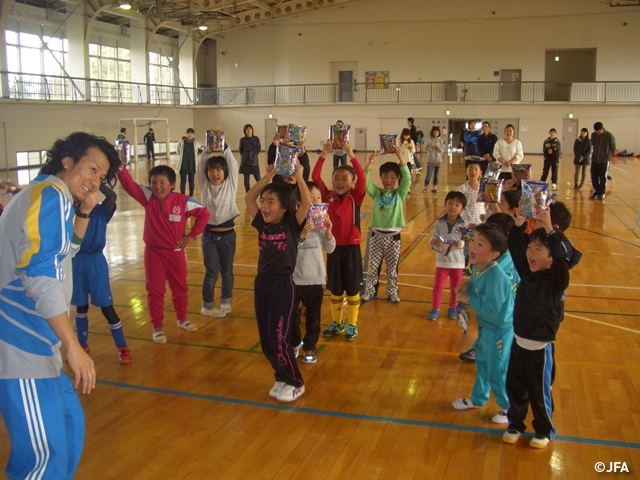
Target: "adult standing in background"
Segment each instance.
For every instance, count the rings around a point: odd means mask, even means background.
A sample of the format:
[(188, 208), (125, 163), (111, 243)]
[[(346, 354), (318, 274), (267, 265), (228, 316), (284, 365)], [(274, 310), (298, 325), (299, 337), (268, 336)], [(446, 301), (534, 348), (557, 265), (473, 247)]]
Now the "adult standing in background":
[(594, 125), (594, 131), (591, 136), (592, 152), (591, 175), (592, 183), (594, 191), (592, 198), (603, 200), (605, 196), (608, 166), (612, 156), (617, 153), (615, 137), (609, 132), (605, 130), (602, 122), (596, 122)]
[(155, 160), (154, 145), (156, 141), (155, 138), (155, 134), (153, 128), (149, 128), (148, 132), (144, 135), (143, 140), (146, 146), (147, 160)]
[(491, 124), (487, 121), (482, 121), (481, 133), (478, 137), (477, 142), (478, 155), (483, 158), (484, 161), (480, 163), (484, 176), (489, 162), (494, 161), (493, 153), (495, 145), (499, 139), (495, 134), (491, 133)]
[(414, 146), (413, 155), (413, 159), (415, 166), (415, 170), (418, 171), (422, 170), (422, 166), (419, 160), (416, 152), (418, 139), (417, 130), (414, 124), (414, 118), (410, 116), (407, 120), (407, 125), (409, 129), (410, 133), (411, 140), (413, 141)]
[(182, 137), (178, 144), (177, 149), (178, 163), (177, 170), (180, 175), (180, 192), (185, 194), (187, 179), (189, 182), (189, 196), (193, 197), (195, 187), (194, 180), (196, 169), (196, 156), (201, 147), (195, 138), (195, 130), (189, 127), (186, 131), (186, 135)]
[(258, 156), (261, 150), (261, 145), (259, 137), (253, 135), (253, 128), (251, 124), (246, 124), (243, 129), (245, 136), (240, 139), (239, 146), (239, 151), (241, 156), (241, 160), (239, 172), (244, 175), (244, 182), (245, 192), (250, 191), (250, 177), (252, 174), (257, 183), (261, 178), (259, 166), (259, 160)]
[[(0, 410), (8, 431), (12, 446), (5, 472), (8, 478), (72, 479), (79, 463), (85, 436), (84, 415), (78, 396), (73, 390), (80, 386), (84, 395), (95, 389), (96, 375), (93, 362), (80, 345), (69, 320), (68, 313), (73, 287), (71, 258), (78, 251), (97, 200), (99, 187), (104, 180), (112, 178), (120, 163), (116, 150), (106, 139), (82, 132), (77, 132), (62, 140), (58, 140), (47, 153), (47, 159), (36, 178), (10, 202), (0, 220), (0, 338)], [(66, 361), (74, 375), (73, 387), (69, 378), (62, 370), (61, 346), (65, 347)]]
[(126, 140), (127, 129), (124, 127), (123, 126), (120, 130), (120, 132), (117, 137), (118, 142), (119, 141)]
[[(339, 166), (337, 165), (346, 166), (347, 164), (347, 155), (345, 149), (333, 149), (333, 166), (334, 170)], [(342, 127), (344, 124), (342, 120), (337, 120), (335, 124)], [(305, 169), (305, 173), (306, 171), (308, 169)]]
[(512, 179), (512, 172), (511, 165), (520, 163), (524, 157), (522, 145), (518, 139), (515, 139), (515, 129), (513, 125), (509, 124), (505, 127), (504, 134), (504, 138), (497, 141), (494, 147), (493, 157), (503, 166), (499, 177), (501, 179)]
[(574, 153), (574, 164), (575, 168), (574, 177), (574, 190), (581, 191), (585, 182), (587, 169), (590, 164), (592, 149), (591, 141), (589, 137), (588, 128), (582, 128), (579, 137), (575, 140), (573, 149)]
[(464, 132), (465, 156), (479, 156), (478, 146), (477, 145), (479, 135), (480, 137), (480, 132), (476, 130), (476, 122), (472, 119), (469, 123), (469, 129)]

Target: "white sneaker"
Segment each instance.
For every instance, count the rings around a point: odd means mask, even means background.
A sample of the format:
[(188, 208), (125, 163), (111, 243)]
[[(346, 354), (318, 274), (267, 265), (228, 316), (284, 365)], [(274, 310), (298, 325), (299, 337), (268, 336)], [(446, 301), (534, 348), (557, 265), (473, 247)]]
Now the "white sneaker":
[(284, 382), (276, 381), (274, 385), (270, 390), (268, 395), (272, 398), (276, 398), (279, 396), (278, 395), (286, 384)]
[(177, 323), (178, 327), (190, 332), (193, 332), (198, 330), (197, 326), (191, 322), (187, 320), (183, 320), (183, 321), (178, 320)]
[(514, 429), (510, 429), (506, 431), (505, 432), (502, 437), (503, 442), (509, 444), (515, 444), (518, 440), (522, 434), (518, 431)]
[(231, 313), (231, 304), (221, 304), (220, 308), (220, 312), (224, 314), (222, 315), (225, 316)]
[(529, 443), (532, 448), (541, 449), (546, 447), (550, 441), (549, 438), (539, 435), (536, 434), (530, 441), (530, 443)]
[(298, 346), (294, 347), (294, 352), (295, 358), (298, 358), (300, 351), (303, 345), (302, 341)]
[(498, 424), (508, 424), (507, 411), (503, 410), (500, 410), (497, 414), (492, 417), (492, 422)]
[(551, 189), (554, 190), (558, 189), (557, 188), (557, 185), (554, 183), (551, 184)]
[(163, 344), (167, 343), (167, 338), (162, 328), (158, 328), (160, 329), (154, 329), (152, 334), (153, 342)]
[(479, 408), (479, 406), (475, 405), (471, 399), (472, 398), (459, 398), (461, 399), (457, 399), (452, 402), (453, 407), (458, 410), (462, 410), (475, 408)]
[(210, 309), (203, 307), (202, 307), (201, 311), (201, 315), (204, 316), (218, 318), (225, 317), (225, 313), (222, 312), (222, 311), (215, 308)]
[(294, 401), (302, 395), (305, 391), (305, 386), (297, 387), (290, 385), (285, 384), (284, 386), (276, 397), (278, 401), (285, 402), (289, 403)]

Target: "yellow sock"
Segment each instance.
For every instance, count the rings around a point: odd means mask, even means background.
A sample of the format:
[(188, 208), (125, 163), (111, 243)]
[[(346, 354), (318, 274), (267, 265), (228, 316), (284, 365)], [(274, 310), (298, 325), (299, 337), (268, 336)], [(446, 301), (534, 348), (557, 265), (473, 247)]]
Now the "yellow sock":
[(347, 297), (348, 301), (347, 312), (348, 323), (351, 325), (357, 325), (358, 315), (360, 304), (360, 295), (358, 292), (356, 295)]
[(335, 323), (340, 324), (342, 323), (342, 315), (343, 297), (331, 294), (331, 307), (332, 319)]

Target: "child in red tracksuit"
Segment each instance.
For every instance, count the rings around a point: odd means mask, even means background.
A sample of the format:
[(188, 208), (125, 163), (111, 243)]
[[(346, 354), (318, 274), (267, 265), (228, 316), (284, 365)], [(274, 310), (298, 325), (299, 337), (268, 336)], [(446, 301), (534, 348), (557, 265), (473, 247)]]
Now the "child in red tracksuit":
[[(148, 297), (148, 306), (153, 328), (153, 340), (157, 343), (167, 343), (167, 338), (163, 330), (165, 282), (168, 281), (172, 292), (172, 298), (179, 327), (190, 332), (197, 330), (197, 326), (186, 319), (188, 297), (186, 262), (184, 248), (202, 233), (209, 219), (209, 213), (206, 207), (184, 194), (174, 192), (176, 180), (176, 173), (170, 166), (161, 165), (150, 169), (148, 176), (151, 187), (142, 187), (135, 182), (127, 170), (122, 167), (117, 174), (124, 190), (145, 208), (145, 217), (143, 240), (145, 244), (144, 259), (146, 286)], [(195, 217), (195, 222), (189, 234), (184, 234), (188, 217)]]
[[(347, 141), (344, 147), (353, 166), (339, 166), (334, 169), (332, 177), (332, 191), (327, 188), (321, 177), (322, 169), (326, 157), (331, 151), (331, 143), (327, 141), (312, 173), (312, 180), (319, 185), (323, 201), (329, 204), (328, 214), (333, 226), (333, 234), (336, 240), (336, 248), (332, 253), (327, 255), (327, 288), (331, 293), (332, 322), (323, 332), (323, 336), (328, 337), (344, 332), (346, 341), (353, 341), (358, 337), (357, 323), (360, 300), (360, 291), (363, 285), (362, 260), (360, 246), (361, 239), (360, 220), (360, 210), (365, 194), (366, 179), (362, 166), (354, 155), (351, 145)], [(346, 331), (342, 316), (343, 296), (346, 291), (348, 302)]]

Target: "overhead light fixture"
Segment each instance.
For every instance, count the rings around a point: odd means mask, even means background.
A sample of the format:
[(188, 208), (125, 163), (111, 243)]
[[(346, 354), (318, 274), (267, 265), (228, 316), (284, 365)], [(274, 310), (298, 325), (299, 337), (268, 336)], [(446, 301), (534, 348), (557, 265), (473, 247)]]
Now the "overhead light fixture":
[(126, 10), (128, 10), (132, 9), (132, 5), (130, 1), (126, 0), (120, 0), (119, 3), (119, 8)]
[(445, 113), (446, 116), (450, 116), (451, 114), (450, 110), (446, 110)]
[(201, 21), (198, 25), (198, 29), (202, 31), (204, 31), (208, 29), (208, 27), (204, 21)]
[(573, 113), (569, 113), (568, 116), (569, 119), (573, 119), (574, 117)]

